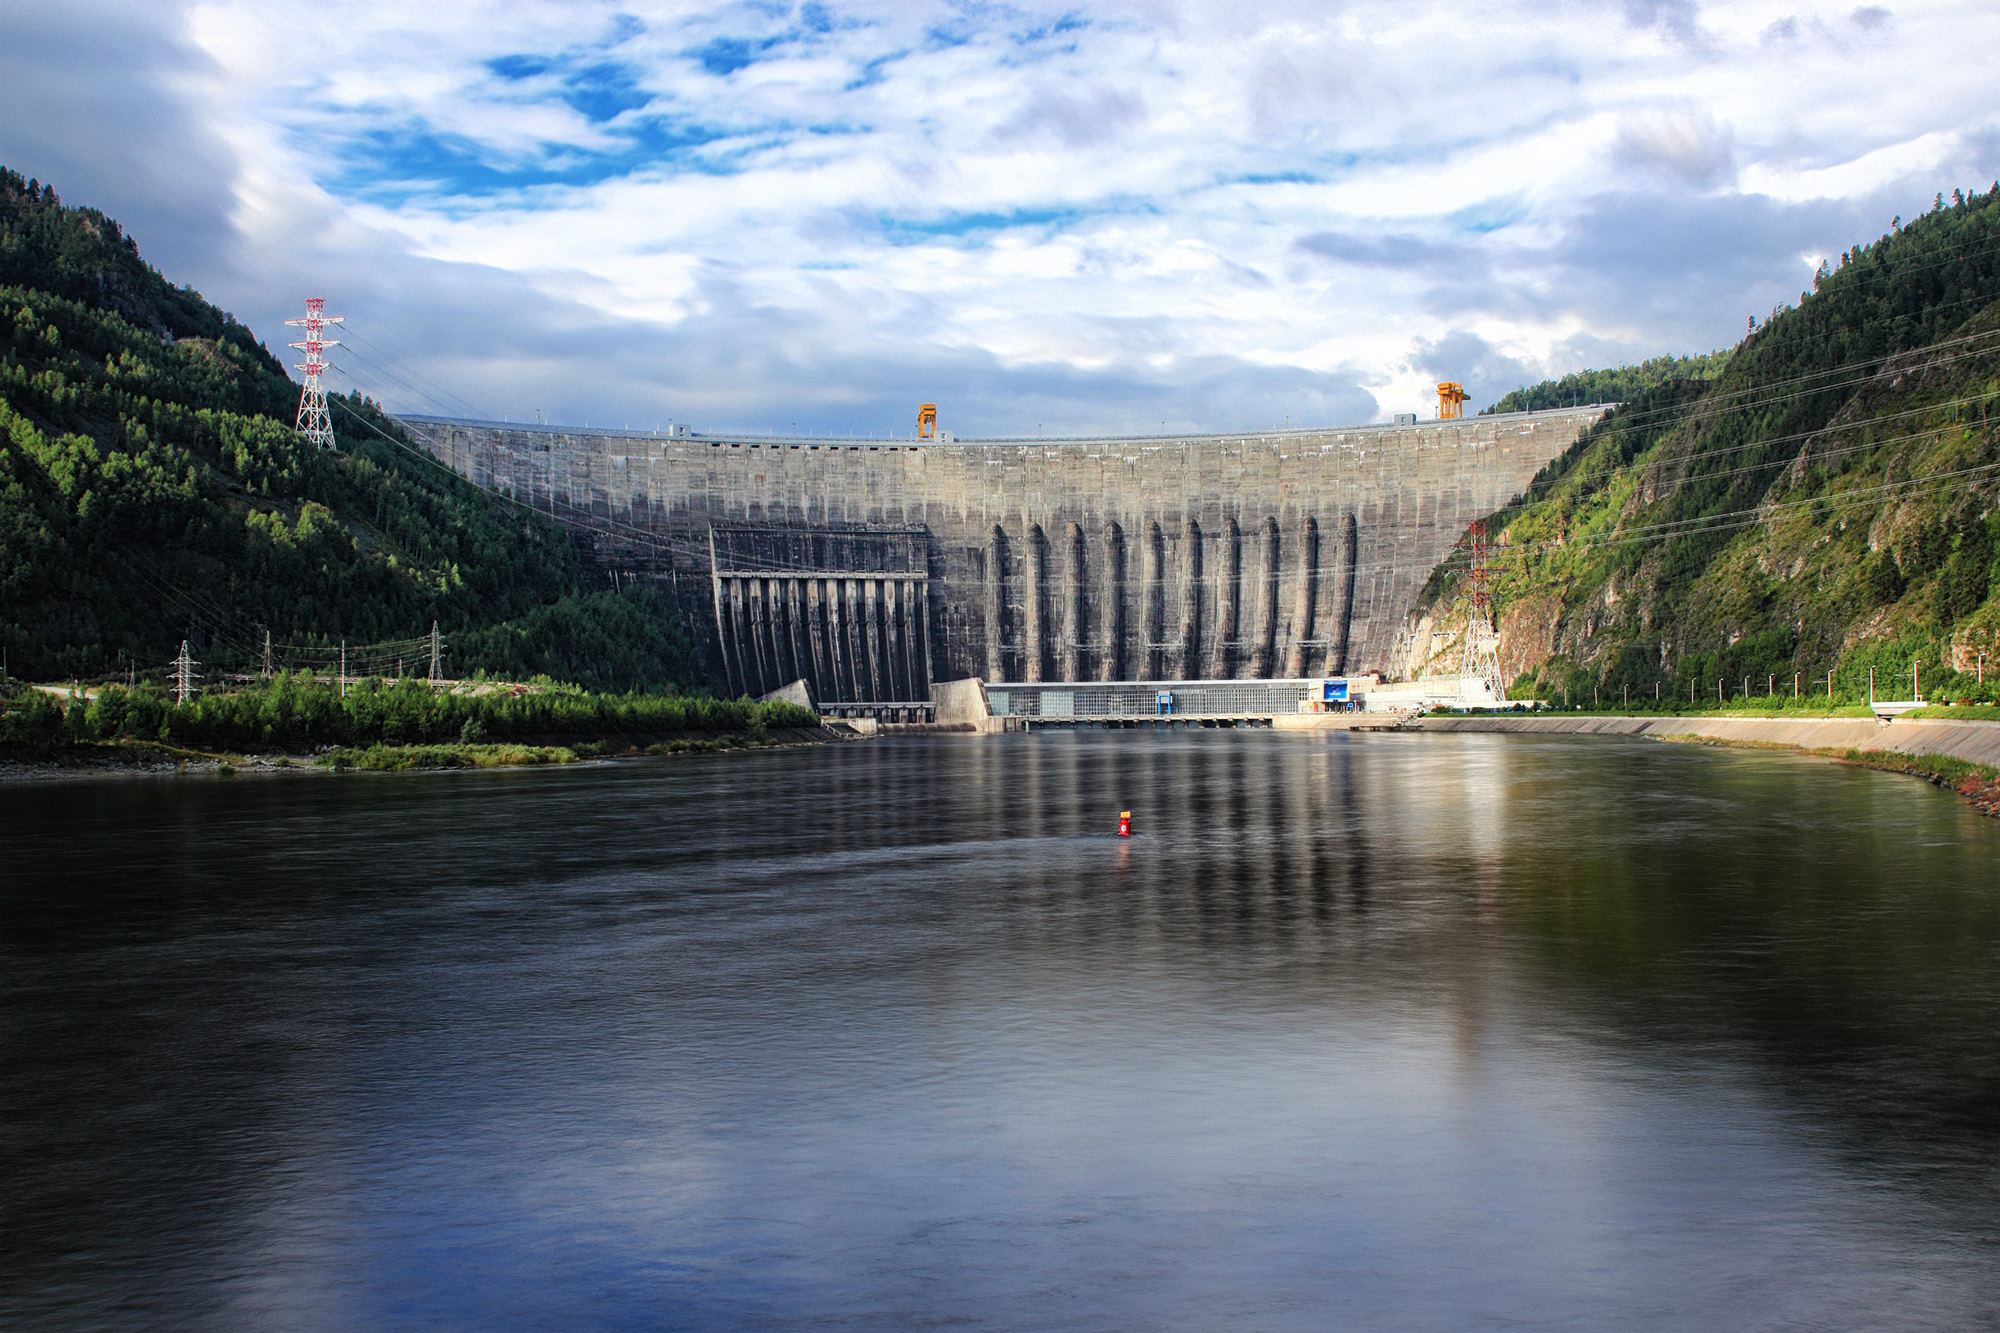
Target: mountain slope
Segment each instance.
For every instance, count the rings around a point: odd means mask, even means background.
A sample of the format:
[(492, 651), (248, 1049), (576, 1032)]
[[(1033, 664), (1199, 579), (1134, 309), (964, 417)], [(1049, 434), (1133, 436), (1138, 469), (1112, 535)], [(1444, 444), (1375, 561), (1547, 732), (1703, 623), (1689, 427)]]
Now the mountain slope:
[(0, 636), (14, 674), (95, 676), (159, 666), (188, 638), (210, 670), (259, 660), (266, 635), (297, 650), (426, 636), (435, 620), (448, 634), (448, 672), (546, 673), (593, 686), (657, 686), (695, 678), (687, 638), (645, 592), (600, 592), (584, 554), (550, 523), (487, 495), (403, 447), (400, 430), (358, 395), (336, 404), (337, 451), (315, 450), (291, 430), (299, 394), (279, 363), (242, 324), (149, 268), (116, 223), (93, 209), (65, 207), (52, 190), (0, 167)]
[[(1759, 695), (1776, 679), (1862, 697), (1873, 667), (1880, 695), (1908, 694), (1915, 668), (1928, 695), (1980, 697), (1979, 653), (1993, 654), (2000, 610), (1993, 597), (2000, 529), (1994, 513), (2000, 456), (1992, 415), (2000, 369), (2000, 188), (1951, 202), (1821, 270), (1812, 291), (1743, 340), (1716, 379), (1668, 379), (1636, 395), (1542, 473), (1521, 500), (1489, 521), (1497, 541), (1491, 569), (1503, 668), (1518, 696), (1619, 695), (1709, 698), (1741, 692), (1745, 676)], [(1464, 553), (1436, 572), (1419, 613), (1421, 631), (1461, 623)]]

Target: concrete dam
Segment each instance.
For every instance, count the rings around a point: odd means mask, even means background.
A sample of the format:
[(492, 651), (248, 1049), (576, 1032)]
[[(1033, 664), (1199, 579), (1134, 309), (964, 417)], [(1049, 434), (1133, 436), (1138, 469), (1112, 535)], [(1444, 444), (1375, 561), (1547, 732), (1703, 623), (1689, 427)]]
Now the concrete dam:
[(1237, 679), (1353, 674), (1385, 668), (1400, 625), (1426, 580), (1473, 520), (1503, 506), (1607, 410), (1594, 407), (1408, 424), (1191, 436), (1031, 440), (859, 440), (623, 431), (400, 416), (411, 437), (459, 474), (546, 514), (587, 540), (608, 569), (671, 589), (711, 673), (733, 693), (761, 694), (803, 677), (823, 704), (879, 705), (884, 714), (925, 704), (932, 682), (977, 677), (996, 682)]

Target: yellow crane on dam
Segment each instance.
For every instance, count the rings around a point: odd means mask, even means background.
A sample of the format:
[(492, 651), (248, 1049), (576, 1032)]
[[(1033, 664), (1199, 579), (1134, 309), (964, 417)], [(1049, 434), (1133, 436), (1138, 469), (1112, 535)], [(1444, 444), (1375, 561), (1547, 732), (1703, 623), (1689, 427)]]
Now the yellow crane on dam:
[(1462, 406), (1469, 396), (1459, 382), (1443, 382), (1436, 385), (1439, 403), (1438, 416), (1440, 420), (1458, 419), (1462, 418)]
[(937, 435), (937, 406), (933, 403), (924, 403), (919, 405), (918, 414), (918, 439), (934, 439)]

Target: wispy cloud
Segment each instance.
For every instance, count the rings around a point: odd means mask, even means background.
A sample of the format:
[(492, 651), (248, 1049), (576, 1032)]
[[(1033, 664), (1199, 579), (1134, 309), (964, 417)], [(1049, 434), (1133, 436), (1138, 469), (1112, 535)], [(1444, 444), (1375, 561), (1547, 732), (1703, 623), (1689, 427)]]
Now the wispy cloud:
[(504, 415), (830, 430), (901, 430), (918, 399), (939, 401), (960, 433), (1260, 426), (1420, 408), (1432, 377), (1459, 378), (1486, 396), (1584, 362), (1717, 347), (1810, 281), (1808, 256), (1838, 251), (1953, 188), (2000, 176), (2000, 105), (1974, 52), (2000, 38), (2000, 13), (1974, 0), (1871, 6), (1653, 0), (1412, 4), (984, 3), (568, 3), (492, 0), (454, 6), (96, 2), (9, 17), (9, 114), (0, 120), (0, 159), (126, 218), (158, 261), (271, 335), (309, 289), (346, 308), (360, 337), (348, 372), (397, 407)]

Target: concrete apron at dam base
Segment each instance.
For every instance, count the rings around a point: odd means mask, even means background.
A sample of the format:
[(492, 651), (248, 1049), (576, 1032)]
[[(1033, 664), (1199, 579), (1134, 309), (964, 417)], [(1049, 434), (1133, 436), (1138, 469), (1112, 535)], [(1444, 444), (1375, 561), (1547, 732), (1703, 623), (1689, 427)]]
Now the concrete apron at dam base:
[(1887, 723), (1867, 718), (1796, 719), (1776, 717), (1628, 716), (1501, 716), (1430, 716), (1407, 725), (1421, 731), (1567, 735), (1645, 736), (1660, 739), (1692, 738), (1723, 743), (1780, 747), (1808, 751), (1854, 751), (1866, 754), (1943, 757), (2000, 768), (2000, 722), (1902, 718)]

